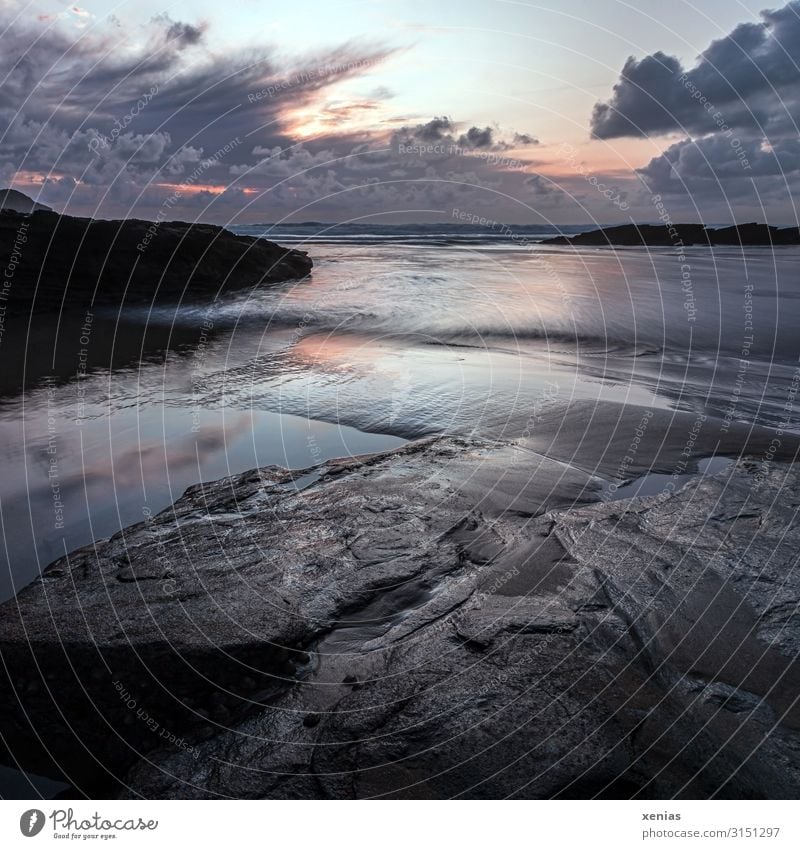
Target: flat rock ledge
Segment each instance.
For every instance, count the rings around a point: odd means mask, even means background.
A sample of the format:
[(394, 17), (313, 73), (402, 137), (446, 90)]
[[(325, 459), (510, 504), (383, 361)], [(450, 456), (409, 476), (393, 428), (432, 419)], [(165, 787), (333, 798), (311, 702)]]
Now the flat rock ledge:
[(626, 501), (580, 503), (598, 497), (596, 480), (513, 444), (452, 438), (416, 441), (386, 454), (336, 461), (303, 473), (267, 468), (189, 489), (173, 507), (151, 520), (63, 558), (3, 609), (0, 646), (5, 669), (0, 714), (6, 748), (2, 762), (64, 778), (82, 791), (150, 798), (418, 798), (481, 797), (797, 798), (800, 793), (800, 578), (796, 567), (800, 481), (792, 466), (739, 460), (716, 476), (697, 476), (676, 493)]

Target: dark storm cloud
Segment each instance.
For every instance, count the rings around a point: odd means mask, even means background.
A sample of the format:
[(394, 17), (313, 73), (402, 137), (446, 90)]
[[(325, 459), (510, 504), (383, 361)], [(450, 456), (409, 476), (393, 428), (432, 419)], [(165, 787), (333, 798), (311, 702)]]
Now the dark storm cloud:
[(768, 135), (796, 128), (795, 122), (800, 116), (800, 1), (794, 0), (780, 10), (762, 12), (762, 21), (742, 23), (725, 37), (715, 41), (701, 54), (693, 68), (685, 69), (676, 57), (657, 52), (638, 60), (632, 57), (626, 62), (609, 102), (595, 104), (591, 122), (592, 133), (599, 138), (654, 135), (679, 131), (689, 134), (702, 134), (718, 131), (721, 122), (731, 128), (753, 130), (757, 128)]
[(741, 147), (746, 152), (748, 165), (745, 175), (752, 178), (775, 177), (781, 180), (797, 175), (800, 171), (800, 138), (781, 139), (769, 145), (760, 137), (745, 137), (738, 140), (739, 144), (735, 148), (722, 133), (694, 140), (683, 140), (671, 146), (638, 172), (653, 191), (663, 193), (689, 191), (702, 191), (705, 183), (712, 187), (724, 187), (731, 180), (740, 180), (744, 171), (738, 151)]
[(797, 122), (800, 118), (800, 0), (794, 0), (778, 10), (761, 12), (761, 21), (740, 23), (725, 37), (712, 42), (691, 68), (685, 68), (677, 58), (658, 51), (641, 59), (629, 58), (608, 102), (595, 104), (590, 127), (595, 138), (639, 137), (681, 133), (685, 135), (638, 171), (645, 198), (654, 194), (669, 196), (674, 210), (685, 209), (691, 218), (706, 217), (729, 221), (742, 215), (788, 221), (795, 217), (792, 199), (800, 181), (800, 145)]
[(144, 43), (134, 52), (116, 32), (79, 38), (55, 26), (43, 24), (36, 29), (13, 24), (4, 26), (3, 50), (0, 54), (0, 72), (3, 76), (0, 106), (22, 110), (36, 120), (49, 119), (62, 126), (72, 126), (87, 116), (112, 117), (114, 108), (136, 100), (144, 88), (174, 72), (185, 51), (202, 43), (204, 28), (176, 23), (165, 15), (153, 20), (143, 33)]

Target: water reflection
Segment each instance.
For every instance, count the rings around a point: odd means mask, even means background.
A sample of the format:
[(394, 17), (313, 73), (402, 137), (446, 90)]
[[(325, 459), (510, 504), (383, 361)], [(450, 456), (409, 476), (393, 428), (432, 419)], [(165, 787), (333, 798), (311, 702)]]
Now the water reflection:
[(88, 418), (76, 419), (70, 389), (53, 383), (32, 394), (13, 416), (7, 409), (0, 423), (0, 456), (5, 473), (0, 488), (4, 540), (3, 567), (0, 571), (0, 593), (6, 598), (26, 584), (48, 563), (79, 546), (103, 538), (168, 506), (191, 484), (212, 480), (256, 467), (275, 464), (291, 468), (306, 468), (331, 458), (388, 449), (403, 443), (403, 438), (361, 432), (352, 427), (260, 410), (197, 409), (192, 407), (154, 404), (108, 408), (101, 416), (101, 404), (87, 403)]

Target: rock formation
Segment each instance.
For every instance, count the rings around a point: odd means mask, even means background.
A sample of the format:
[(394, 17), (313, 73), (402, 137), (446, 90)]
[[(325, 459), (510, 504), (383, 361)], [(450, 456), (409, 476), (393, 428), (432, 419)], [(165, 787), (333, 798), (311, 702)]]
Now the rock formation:
[(0, 264), (5, 270), (2, 295), (3, 306), (40, 312), (83, 309), (98, 302), (115, 306), (134, 303), (177, 302), (187, 299), (201, 304), (227, 291), (305, 277), (313, 265), (305, 252), (281, 247), (265, 239), (235, 235), (216, 225), (135, 220), (109, 221), (70, 217), (45, 210), (26, 214), (5, 210), (0, 215)]
[(595, 797), (796, 797), (800, 791), (800, 710), (795, 700), (800, 689), (796, 504), (800, 498), (800, 477), (791, 465), (738, 460), (717, 475), (696, 477), (673, 494), (581, 506), (598, 496), (596, 478), (513, 444), (452, 437), (421, 440), (385, 454), (333, 462), (302, 473), (269, 468), (191, 488), (169, 511), (53, 563), (41, 579), (3, 607), (0, 647), (10, 682), (0, 703), (7, 761), (53, 776), (58, 763), (69, 780), (87, 792), (117, 778), (120, 795), (152, 797)]
[(541, 245), (602, 246), (660, 246), (665, 247), (688, 246), (765, 246), (800, 245), (800, 227), (780, 228), (763, 224), (751, 223), (721, 228), (708, 228), (701, 224), (685, 224), (663, 225), (629, 224), (598, 229), (571, 236), (560, 236), (543, 240)]

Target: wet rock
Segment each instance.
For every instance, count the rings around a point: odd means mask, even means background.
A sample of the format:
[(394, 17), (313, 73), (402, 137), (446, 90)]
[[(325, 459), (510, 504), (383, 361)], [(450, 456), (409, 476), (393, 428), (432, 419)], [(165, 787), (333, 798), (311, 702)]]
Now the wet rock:
[[(61, 560), (3, 613), (0, 647), (15, 684), (53, 676), (42, 694), (2, 699), (2, 725), (33, 768), (33, 722), (58, 763), (80, 764), (87, 776), (98, 765), (80, 757), (81, 741), (92, 740), (92, 757), (124, 777), (125, 794), (155, 798), (434, 798), (671, 797), (796, 798), (800, 788), (800, 713), (795, 699), (800, 689), (796, 505), (800, 500), (800, 479), (792, 466), (739, 460), (715, 476), (698, 476), (670, 495), (587, 505), (564, 499), (563, 492), (586, 492), (590, 476), (543, 458), (521, 464), (519, 448), (502, 443), (451, 438), (424, 440), (385, 454), (327, 464), (314, 484), (299, 492), (282, 486), (292, 475), (274, 468), (192, 488), (165, 514)], [(249, 709), (215, 714), (216, 694), (248, 679), (266, 684)], [(169, 746), (148, 730), (120, 695), (113, 681), (126, 682), (125, 695), (197, 749), (191, 752)], [(170, 581), (116, 581), (116, 572), (160, 559), (169, 561)], [(190, 693), (204, 722), (198, 727), (170, 703), (172, 692)], [(568, 479), (560, 497), (553, 492), (553, 463)], [(95, 664), (110, 670), (100, 682), (79, 672)]]
[[(717, 477), (696, 479), (676, 494), (553, 512), (534, 521), (530, 539), (546, 541), (513, 561), (520, 574), (497, 591), (502, 558), (462, 576), (449, 575), (436, 595), (372, 641), (328, 643), (348, 650), (365, 683), (361, 690), (338, 690), (325, 704), (325, 720), (311, 749), (301, 750), (291, 711), (322, 704), (315, 693), (326, 678), (319, 672), (289, 688), (269, 709), (247, 719), (235, 734), (221, 734), (204, 745), (200, 758), (225, 764), (209, 782), (195, 763), (181, 755), (156, 756), (154, 764), (137, 766), (128, 777), (135, 791), (175, 797), (496, 797), (795, 798), (800, 788), (800, 716), (796, 702), (800, 679), (795, 648), (799, 623), (790, 610), (800, 597), (800, 578), (793, 566), (797, 544), (792, 505), (800, 494), (800, 480), (791, 467), (774, 465), (766, 475), (742, 460)], [(770, 515), (756, 530), (731, 507), (747, 502), (749, 514)], [(542, 582), (542, 570), (559, 569), (558, 581)], [(483, 648), (478, 656), (468, 645), (478, 640)], [(785, 506), (772, 510), (778, 491)]]
[[(74, 781), (103, 767), (119, 774), (138, 754), (163, 745), (154, 726), (189, 736), (197, 729), (198, 717), (215, 716), (219, 733), (228, 717), (213, 711), (218, 690), (245, 697), (232, 715), (272, 702), (293, 685), (297, 672), (317, 664), (315, 647), (327, 634), (344, 632), (357, 641), (377, 639), (421, 604), (436, 610), (435, 587), (449, 576), (458, 581), (486, 560), (480, 535), (470, 539), (451, 533), (474, 502), (474, 464), (504, 473), (507, 447), (490, 443), (429, 439), (386, 454), (326, 463), (318, 482), (300, 491), (284, 485), (299, 473), (270, 468), (190, 488), (174, 506), (153, 519), (123, 530), (107, 541), (81, 549), (54, 563), (38, 581), (4, 606), (0, 630), (0, 648), (9, 673), (0, 702), (0, 723), (14, 744), (14, 755), (6, 753), (6, 763), (18, 757), (29, 770), (52, 775), (60, 763), (69, 763)], [(527, 484), (529, 474), (519, 469), (509, 487), (530, 512), (540, 511), (554, 496)], [(426, 482), (434, 475), (457, 484), (463, 492), (442, 505), (437, 495), (426, 496)], [(495, 506), (486, 505), (480, 520), (486, 528), (508, 508), (508, 496), (497, 494)], [(34, 699), (19, 686), (46, 680), (51, 683)], [(186, 709), (186, 695), (204, 711)], [(104, 670), (99, 681), (88, 673), (92, 669)]]

